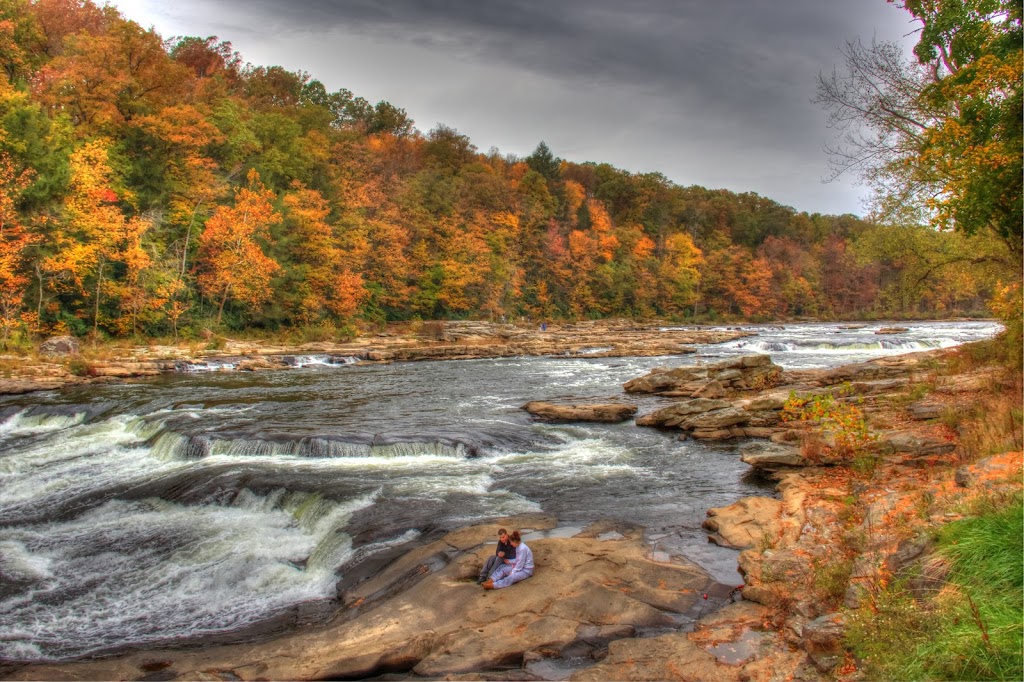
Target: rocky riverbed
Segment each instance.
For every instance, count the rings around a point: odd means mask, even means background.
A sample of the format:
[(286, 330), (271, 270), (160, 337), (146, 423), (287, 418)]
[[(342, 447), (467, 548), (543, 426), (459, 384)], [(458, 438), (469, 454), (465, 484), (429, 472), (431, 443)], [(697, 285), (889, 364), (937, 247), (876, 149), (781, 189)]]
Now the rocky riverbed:
[[(708, 512), (709, 540), (738, 550), (744, 582), (740, 601), (732, 585), (717, 583), (695, 565), (645, 544), (642, 528), (607, 521), (569, 529), (550, 516), (533, 514), (460, 529), (363, 571), (353, 571), (339, 588), (337, 614), (327, 625), (298, 627), (293, 633), (262, 642), (215, 646), (194, 650), (156, 649), (100, 660), (2, 669), (0, 675), (13, 679), (348, 679), (387, 674), (392, 678), (503, 679), (637, 679), (816, 680), (857, 670), (842, 644), (844, 608), (854, 608), (882, 581), (917, 567), (933, 589), (945, 579), (929, 548), (930, 531), (958, 517), (951, 502), (1021, 485), (1021, 452), (974, 458), (943, 416), (987, 392), (1000, 390), (1002, 378), (994, 371), (944, 372), (951, 354), (935, 352), (889, 358), (830, 370), (783, 371), (764, 356), (748, 356), (692, 367), (663, 368), (627, 382), (615, 404), (629, 406), (630, 395), (649, 394), (661, 403), (637, 417), (638, 428), (666, 428), (684, 438), (745, 441), (740, 454), (756, 474), (778, 482), (775, 497), (750, 497)], [(834, 433), (813, 421), (782, 418), (789, 396), (828, 396), (860, 410), (872, 437), (863, 446), (870, 469), (855, 466)], [(523, 527), (536, 557), (535, 577), (505, 590), (484, 593), (474, 582), (477, 568), (494, 547), (489, 542), (496, 524)], [(539, 418), (588, 419), (587, 411), (544, 415)]]
[(17, 394), (83, 384), (125, 381), (179, 371), (256, 371), (293, 369), (311, 360), (323, 364), (408, 362), (434, 360), (455, 360), (547, 355), (574, 358), (675, 355), (695, 352), (694, 345), (722, 343), (754, 334), (746, 330), (666, 328), (658, 324), (606, 321), (548, 326), (544, 329), (507, 324), (451, 321), (422, 324), (417, 327), (395, 325), (382, 332), (363, 335), (351, 341), (282, 344), (215, 338), (204, 344), (90, 348), (67, 336), (48, 340), (35, 356), (1, 355), (0, 394)]

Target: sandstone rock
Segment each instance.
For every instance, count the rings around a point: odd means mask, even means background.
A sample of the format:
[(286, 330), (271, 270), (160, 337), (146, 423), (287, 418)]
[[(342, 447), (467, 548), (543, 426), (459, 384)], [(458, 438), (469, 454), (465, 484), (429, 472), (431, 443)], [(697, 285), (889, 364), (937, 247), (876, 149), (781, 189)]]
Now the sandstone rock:
[(971, 488), (975, 486), (981, 476), (969, 466), (958, 467), (955, 473), (954, 479), (957, 485), (964, 488)]
[(782, 376), (782, 368), (772, 363), (768, 355), (759, 355), (729, 359), (705, 366), (685, 366), (672, 369), (656, 368), (648, 374), (625, 383), (623, 388), (629, 393), (655, 393), (714, 398), (731, 391), (760, 390), (777, 385)]
[(625, 421), (637, 413), (637, 406), (629, 404), (613, 403), (563, 405), (539, 401), (533, 401), (523, 405), (522, 409), (541, 419), (549, 421), (575, 421), (604, 422), (611, 423)]
[(750, 549), (766, 543), (771, 545), (780, 532), (779, 519), (782, 509), (782, 501), (773, 498), (763, 497), (746, 497), (731, 505), (724, 507), (709, 509), (702, 526), (711, 532), (709, 539), (719, 545), (736, 549)]
[(636, 424), (647, 426), (678, 426), (686, 417), (728, 407), (729, 403), (723, 400), (714, 400), (702, 398), (680, 401), (668, 407), (663, 408), (643, 417), (644, 423), (638, 420)]
[[(738, 436), (730, 429), (696, 429), (688, 434), (689, 436), (698, 440), (706, 440), (715, 441), (728, 440)], [(679, 440), (684, 440), (685, 433)]]
[(770, 437), (771, 441), (780, 444), (792, 444), (799, 443), (802, 437), (802, 433), (795, 429), (784, 429), (777, 432)]
[(778, 426), (781, 422), (781, 417), (779, 412), (770, 410), (750, 411), (745, 409), (749, 414), (747, 423), (751, 426), (773, 427)]
[(886, 567), (889, 573), (895, 576), (899, 576), (911, 566), (919, 562), (921, 558), (931, 551), (935, 544), (934, 538), (929, 535), (923, 535), (915, 537), (904, 539), (899, 544), (895, 552), (886, 558)]
[(820, 385), (829, 386), (846, 382), (852, 382), (868, 381), (893, 375), (899, 371), (876, 363), (852, 363), (827, 371), (819, 380)]
[(255, 371), (277, 369), (281, 369), (287, 367), (285, 364), (261, 357), (244, 359), (237, 363), (236, 369), (243, 371)]
[(78, 340), (73, 336), (60, 336), (52, 337), (42, 342), (39, 349), (40, 354), (47, 357), (64, 357), (78, 355), (80, 351), (80, 345)]
[(835, 668), (843, 659), (844, 651), (842, 640), (845, 632), (843, 616), (838, 613), (824, 615), (806, 624), (803, 628), (802, 646), (820, 672), (828, 672)]
[(909, 407), (909, 411), (912, 417), (916, 420), (926, 420), (935, 419), (941, 417), (944, 407), (940, 404), (920, 402), (914, 404)]
[(743, 437), (749, 438), (770, 439), (779, 432), (779, 429), (771, 427), (754, 426), (748, 425), (742, 429), (743, 433)]
[(733, 407), (728, 407), (702, 413), (683, 419), (680, 424), (683, 428), (696, 430), (701, 429), (719, 429), (745, 423), (749, 418), (749, 413), (741, 409)]
[(692, 396), (696, 398), (715, 399), (721, 398), (726, 395), (726, 391), (721, 382), (717, 380), (706, 382), (704, 385), (692, 392)]
[(702, 682), (706, 680), (739, 681), (737, 669), (717, 663), (715, 657), (690, 640), (685, 633), (673, 633), (645, 639), (624, 639), (613, 642), (609, 645), (607, 657), (596, 665), (573, 674), (569, 679), (575, 682), (614, 680), (677, 680), (685, 682)]
[(766, 411), (770, 410), (774, 411), (781, 410), (784, 406), (789, 397), (789, 391), (782, 390), (778, 390), (759, 395), (741, 404), (745, 410), (754, 412), (759, 411)]
[[(622, 527), (613, 541), (587, 537), (528, 539), (537, 567), (533, 578), (506, 589), (487, 592), (474, 583), (477, 570), (494, 545), (484, 544), (492, 538), (494, 524), (462, 529), (402, 555), (396, 562), (345, 592), (339, 617), (324, 627), (293, 633), (265, 642), (212, 646), (193, 651), (169, 650), (131, 653), (115, 658), (24, 667), (13, 676), (22, 679), (137, 679), (146, 676), (140, 665), (154, 659), (171, 661), (160, 673), (170, 679), (191, 671), (213, 671), (227, 679), (353, 679), (401, 671), (434, 678), (519, 664), (528, 651), (573, 651), (576, 644), (629, 634), (639, 628), (668, 627), (674, 622), (665, 612), (686, 613), (712, 581), (697, 566), (651, 561), (641, 533)], [(529, 518), (501, 520), (503, 526), (528, 528)], [(707, 654), (697, 650), (698, 660), (709, 661)]]
[(912, 457), (921, 457), (951, 453), (955, 448), (955, 444), (946, 440), (932, 437), (921, 437), (906, 433), (895, 433), (881, 440), (891, 446), (894, 452), (907, 454)]
[(910, 329), (905, 327), (899, 327), (895, 326), (893, 327), (884, 327), (880, 329), (875, 332), (876, 335), (884, 335), (905, 333)]
[(767, 470), (776, 470), (783, 467), (797, 467), (806, 466), (810, 464), (803, 456), (799, 447), (768, 442), (751, 442), (740, 447), (741, 461), (750, 465), (756, 469)]
[(756, 354), (758, 355), (745, 356), (741, 359), (742, 367), (749, 368), (765, 366), (769, 366), (773, 364), (770, 355), (764, 354)]
[(123, 378), (149, 376), (153, 376), (161, 374), (160, 370), (150, 368), (142, 366), (141, 363), (126, 363), (122, 364), (108, 363), (95, 363), (89, 367), (88, 372), (90, 376), (99, 377), (119, 377)]
[(695, 367), (682, 367), (673, 369), (667, 368), (654, 368), (648, 374), (629, 381), (624, 384), (624, 390), (629, 393), (657, 393), (672, 389), (694, 380), (707, 378), (706, 369)]

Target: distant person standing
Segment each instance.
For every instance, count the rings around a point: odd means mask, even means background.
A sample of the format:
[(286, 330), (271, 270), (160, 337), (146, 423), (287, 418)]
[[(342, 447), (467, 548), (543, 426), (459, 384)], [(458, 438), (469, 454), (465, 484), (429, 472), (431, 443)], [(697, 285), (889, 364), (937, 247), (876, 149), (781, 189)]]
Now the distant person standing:
[(516, 556), (516, 551), (510, 541), (506, 529), (502, 528), (498, 530), (498, 544), (494, 555), (490, 556), (481, 569), (477, 583), (480, 584), (484, 583), (495, 569), (503, 565), (506, 560), (513, 560)]
[(546, 332), (547, 328), (547, 326), (546, 322), (542, 322), (540, 328), (542, 332)]
[(503, 565), (499, 566), (482, 585), (486, 590), (503, 588), (531, 577), (534, 570), (534, 561), (532, 551), (526, 544), (522, 542), (520, 531), (515, 529), (509, 537), (511, 543), (516, 553), (515, 561), (505, 559)]

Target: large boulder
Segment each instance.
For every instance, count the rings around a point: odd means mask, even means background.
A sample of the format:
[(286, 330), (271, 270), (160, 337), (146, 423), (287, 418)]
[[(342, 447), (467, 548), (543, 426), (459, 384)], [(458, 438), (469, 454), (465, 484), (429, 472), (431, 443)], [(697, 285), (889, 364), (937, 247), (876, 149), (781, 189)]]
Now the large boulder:
[(709, 539), (719, 545), (735, 549), (748, 549), (764, 545), (771, 546), (781, 534), (780, 519), (783, 509), (783, 502), (777, 499), (765, 497), (746, 497), (733, 504), (724, 507), (707, 509), (707, 517), (701, 525), (710, 532)]
[(951, 441), (941, 438), (915, 435), (910, 433), (896, 432), (880, 439), (879, 444), (893, 452), (905, 455), (913, 458), (947, 454), (955, 450), (956, 444)]
[(573, 682), (582, 682), (612, 680), (681, 680), (695, 682), (705, 680), (740, 681), (739, 670), (719, 663), (714, 656), (689, 639), (685, 633), (671, 633), (652, 638), (618, 640), (609, 645), (607, 656), (598, 664), (575, 673), (569, 679)]
[(729, 403), (723, 400), (716, 400), (699, 398), (679, 402), (656, 411), (637, 420), (637, 425), (646, 426), (677, 427), (686, 419), (691, 416), (729, 407)]
[(828, 672), (832, 670), (843, 660), (844, 654), (843, 638), (845, 633), (845, 623), (842, 615), (838, 613), (834, 613), (821, 616), (803, 626), (801, 644), (818, 670), (822, 672)]
[(801, 448), (793, 445), (757, 441), (748, 443), (740, 447), (741, 460), (758, 470), (773, 471), (786, 467), (801, 467), (811, 465), (802, 454)]
[[(373, 576), (343, 592), (338, 617), (326, 626), (291, 633), (265, 642), (210, 646), (188, 652), (177, 649), (151, 650), (103, 660), (28, 666), (14, 672), (17, 679), (137, 679), (145, 677), (154, 660), (161, 662), (161, 679), (197, 679), (212, 670), (223, 679), (357, 679), (398, 671), (433, 678), (504, 668), (539, 654), (581, 651), (643, 629), (673, 627), (672, 613), (688, 613), (714, 582), (696, 565), (652, 560), (641, 529), (627, 526), (590, 528), (571, 538), (526, 538), (535, 556), (536, 571), (532, 578), (501, 590), (485, 591), (474, 581), (483, 561), (493, 552), (493, 524), (462, 529), (409, 552)], [(531, 519), (505, 519), (501, 525), (524, 527)], [(541, 518), (542, 528), (553, 525)]]
[(637, 411), (637, 406), (629, 404), (616, 403), (580, 404), (567, 405), (538, 401), (533, 401), (523, 405), (522, 409), (536, 417), (548, 421), (566, 422), (579, 421), (614, 423), (624, 421), (634, 416)]
[(58, 358), (78, 355), (80, 351), (80, 345), (78, 340), (73, 336), (57, 336), (49, 338), (42, 342), (39, 349), (40, 354), (44, 356)]
[(721, 429), (745, 423), (749, 420), (751, 414), (737, 407), (728, 407), (721, 409), (713, 410), (685, 418), (680, 425), (684, 428), (690, 430), (710, 430)]
[(766, 389), (778, 385), (782, 377), (782, 368), (772, 362), (769, 355), (755, 355), (728, 359), (704, 366), (687, 366), (675, 368), (655, 368), (645, 375), (624, 383), (624, 389), (631, 393), (653, 393), (670, 396), (714, 399), (740, 392)]

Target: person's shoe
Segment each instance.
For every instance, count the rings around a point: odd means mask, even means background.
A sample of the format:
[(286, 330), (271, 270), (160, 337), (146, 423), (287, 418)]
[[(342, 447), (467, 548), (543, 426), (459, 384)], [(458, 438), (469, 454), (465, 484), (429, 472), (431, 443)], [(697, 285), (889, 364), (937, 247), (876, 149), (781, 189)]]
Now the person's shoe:
[(494, 586), (493, 580), (489, 579), (482, 583), (482, 587), (486, 590), (491, 590), (495, 589)]

